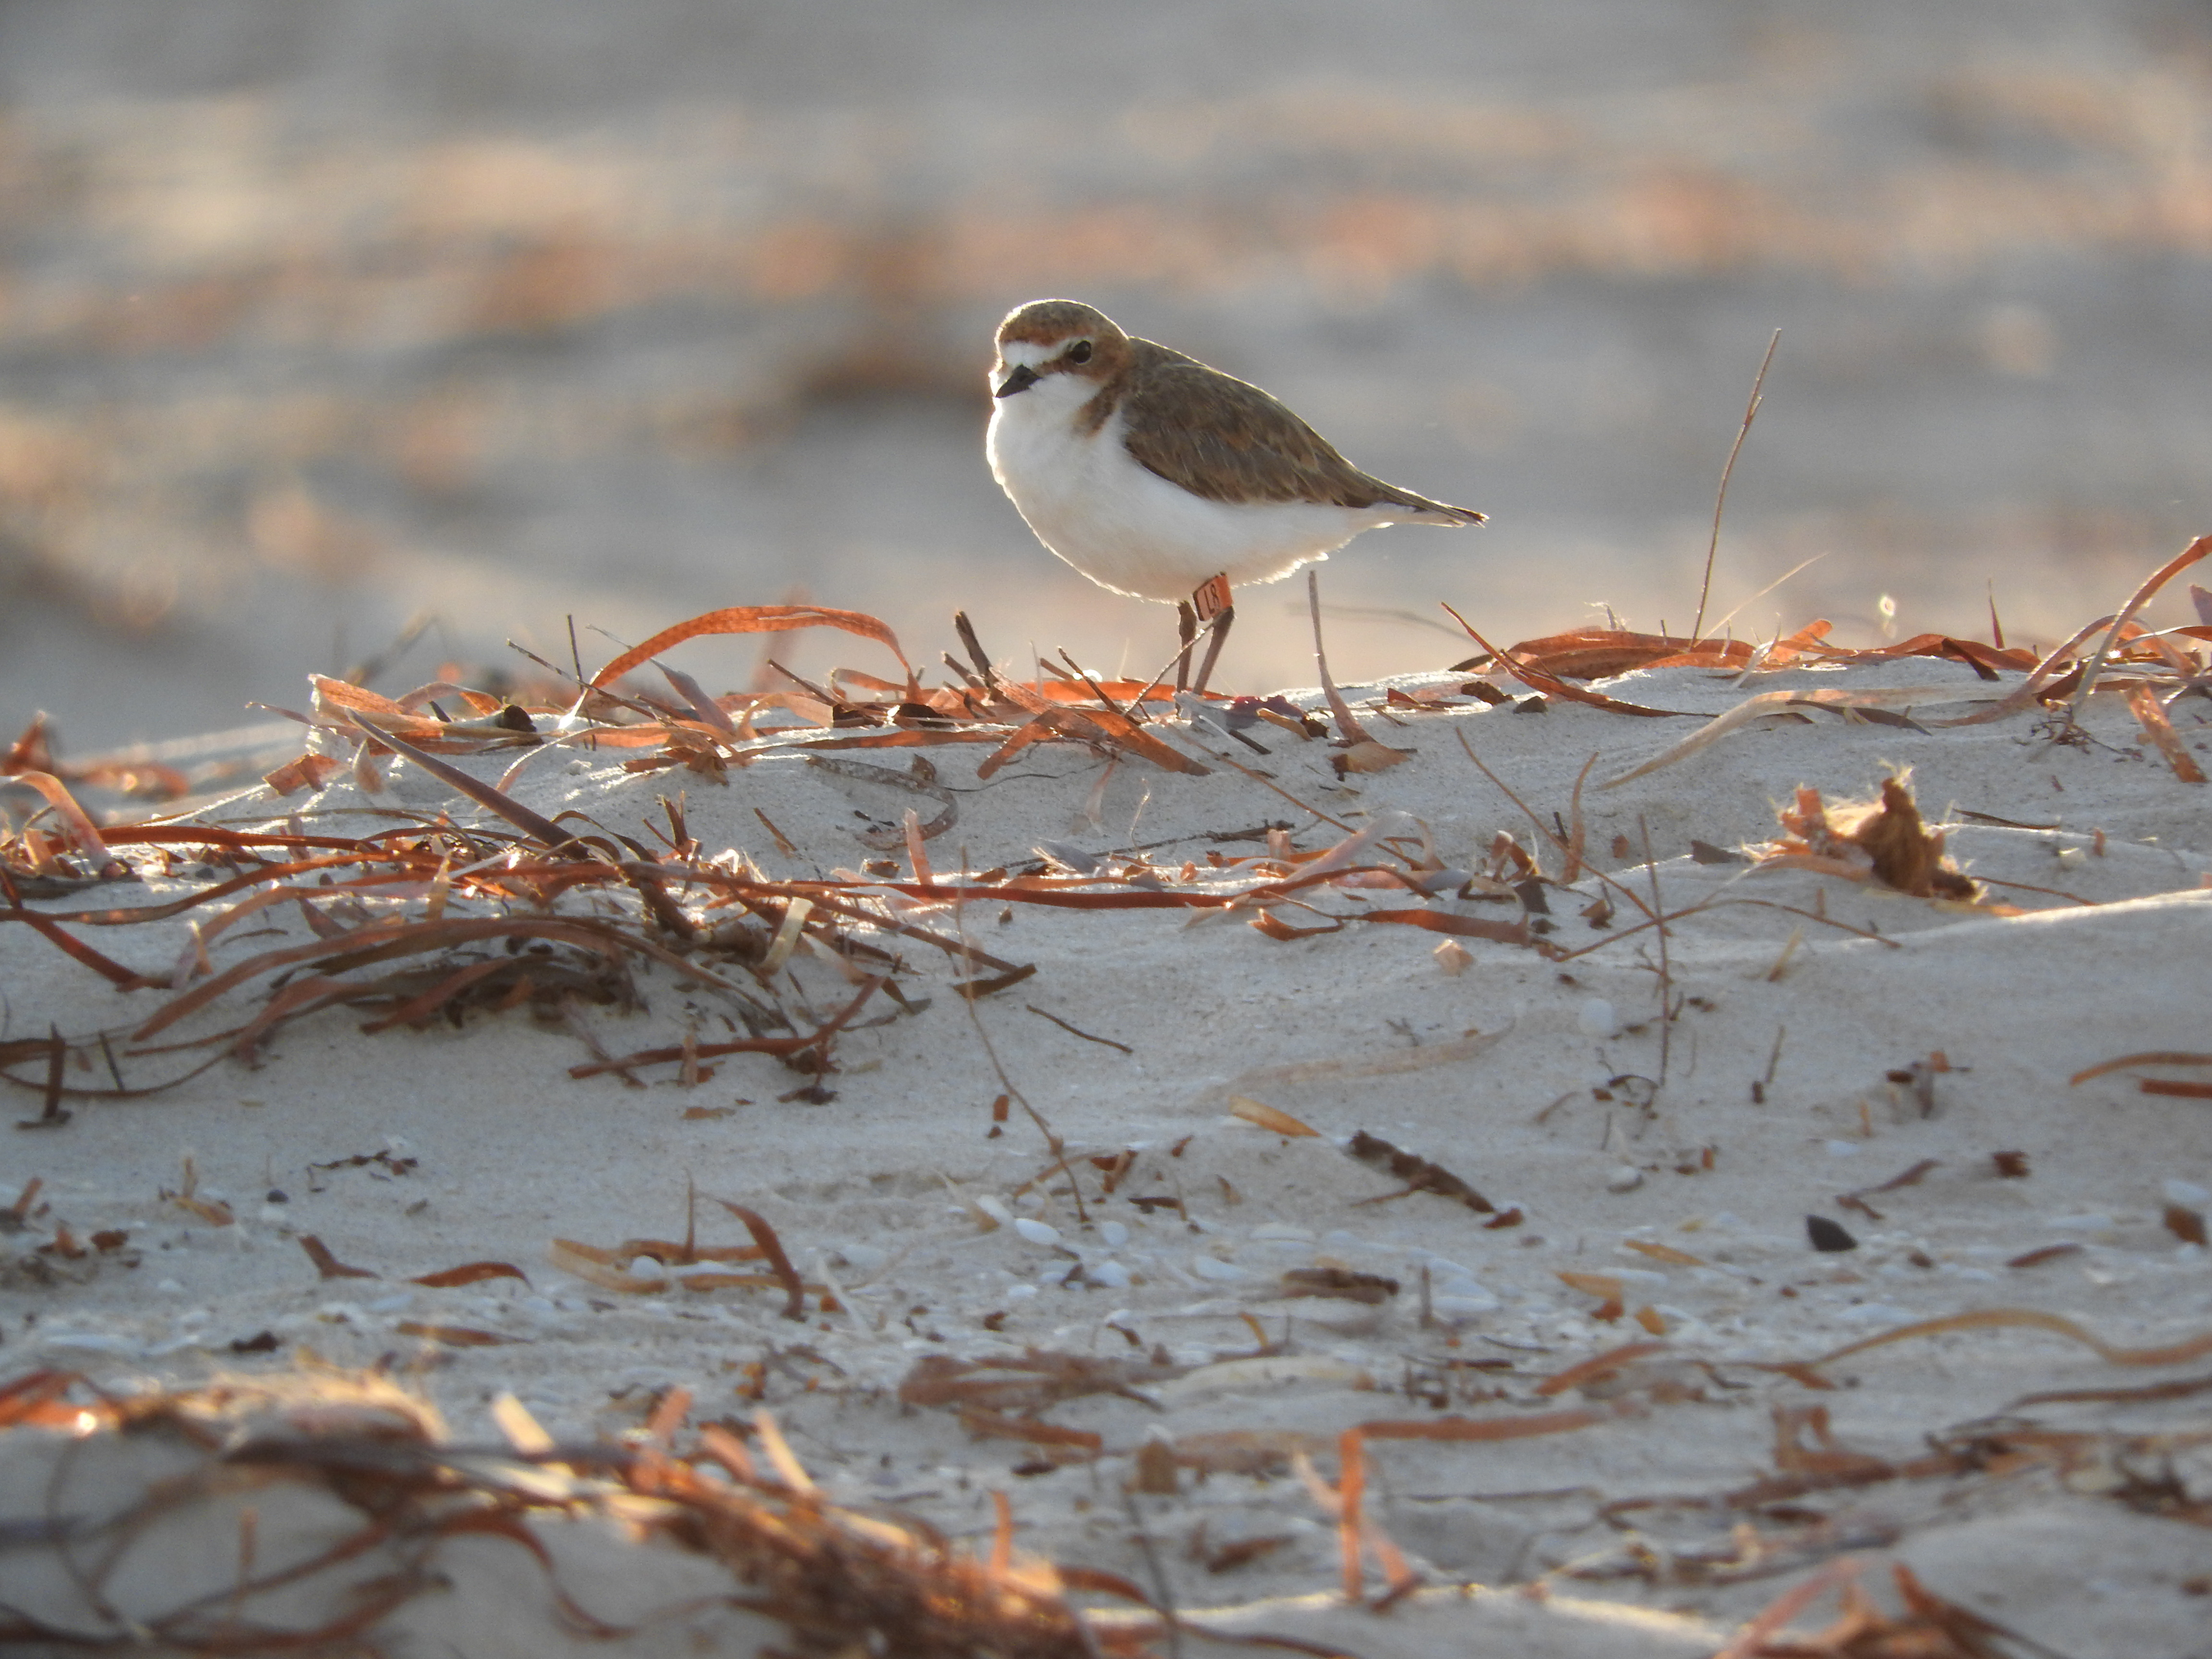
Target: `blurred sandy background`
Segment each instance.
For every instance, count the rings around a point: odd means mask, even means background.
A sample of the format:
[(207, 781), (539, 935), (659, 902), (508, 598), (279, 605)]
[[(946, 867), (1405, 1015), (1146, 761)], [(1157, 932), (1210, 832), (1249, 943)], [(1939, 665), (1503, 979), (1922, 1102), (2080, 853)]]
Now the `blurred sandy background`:
[[(1742, 614), (1740, 632), (1831, 615), (1850, 637), (1932, 627), (1985, 632), (1990, 586), (2015, 638), (2082, 622), (2212, 519), (2212, 5), (2205, 0), (1863, 0), (1851, 7), (1765, 0), (0, 0), (0, 728), (51, 708), (69, 751), (242, 722), (247, 699), (298, 704), (301, 673), (375, 659), (419, 616), (434, 620), (381, 685), (513, 663), (507, 635), (566, 659), (565, 615), (629, 641), (700, 609), (806, 596), (881, 614), (928, 661), (963, 605), (1001, 656), (1065, 645), (1092, 665), (1150, 670), (1166, 653), (1170, 615), (1097, 590), (1042, 552), (995, 488), (979, 453), (991, 326), (1016, 301), (1066, 293), (1279, 392), (1369, 470), (1494, 514), (1481, 532), (1376, 532), (1324, 568), (1340, 677), (1438, 665), (1466, 653), (1433, 623), (1442, 599), (1507, 637), (1572, 625), (1606, 603), (1636, 625), (1689, 622), (1716, 479), (1771, 329), (1785, 334), (1731, 497), (1715, 608), (1724, 611), (1813, 554), (1823, 561)], [(1249, 592), (1224, 678), (1238, 688), (1311, 680), (1296, 584)], [(723, 644), (685, 659), (719, 687), (747, 678), (751, 653)], [(823, 636), (786, 660), (881, 667), (865, 645)]]

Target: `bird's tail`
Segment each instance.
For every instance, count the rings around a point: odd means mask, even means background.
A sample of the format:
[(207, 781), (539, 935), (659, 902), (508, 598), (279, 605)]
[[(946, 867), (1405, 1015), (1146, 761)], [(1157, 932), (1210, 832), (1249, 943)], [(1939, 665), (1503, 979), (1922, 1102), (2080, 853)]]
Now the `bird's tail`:
[(1409, 521), (1438, 522), (1455, 526), (1478, 525), (1486, 521), (1486, 515), (1480, 511), (1447, 504), (1407, 493), (1405, 497), (1405, 504), (1413, 508), (1418, 516)]

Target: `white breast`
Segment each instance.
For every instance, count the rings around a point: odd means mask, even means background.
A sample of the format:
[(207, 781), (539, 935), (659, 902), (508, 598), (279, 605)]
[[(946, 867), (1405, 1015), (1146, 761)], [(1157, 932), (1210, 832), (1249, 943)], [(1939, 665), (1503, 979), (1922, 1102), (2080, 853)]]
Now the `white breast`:
[(1311, 503), (1230, 504), (1199, 497), (1141, 466), (1124, 447), (1120, 411), (1094, 434), (1078, 431), (1079, 411), (1097, 387), (1082, 376), (1048, 374), (1027, 391), (996, 401), (986, 444), (994, 474), (1042, 542), (1065, 562), (1110, 590), (1144, 599), (1177, 602), (1216, 574), (1225, 574), (1232, 585), (1276, 580), (1340, 547), (1362, 531), (1394, 520), (1392, 509), (1351, 509)]

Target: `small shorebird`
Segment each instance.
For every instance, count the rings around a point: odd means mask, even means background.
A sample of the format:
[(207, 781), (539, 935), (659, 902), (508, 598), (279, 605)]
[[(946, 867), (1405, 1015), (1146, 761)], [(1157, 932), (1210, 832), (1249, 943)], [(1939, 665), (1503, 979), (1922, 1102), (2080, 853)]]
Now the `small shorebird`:
[(1182, 645), (1176, 689), (1183, 689), (1199, 624), (1212, 633), (1196, 687), (1203, 692), (1233, 618), (1232, 586), (1279, 580), (1371, 528), (1396, 522), (1462, 526), (1483, 522), (1484, 514), (1427, 499), (1358, 471), (1286, 406), (1261, 389), (1157, 343), (1128, 335), (1092, 306), (1049, 298), (1018, 307), (999, 326), (987, 451), (995, 477), (1035, 533), (1054, 554), (1104, 587), (1136, 598), (1178, 604)]

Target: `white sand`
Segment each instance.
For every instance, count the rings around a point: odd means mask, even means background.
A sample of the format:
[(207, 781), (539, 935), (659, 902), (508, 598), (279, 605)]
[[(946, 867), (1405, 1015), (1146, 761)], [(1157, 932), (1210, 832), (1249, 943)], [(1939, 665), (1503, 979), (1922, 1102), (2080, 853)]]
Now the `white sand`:
[[(1814, 714), (1729, 736), (1680, 764), (1598, 791), (1694, 727), (1559, 705), (1371, 714), (1379, 690), (1354, 691), (1364, 720), (1413, 759), (1339, 781), (1327, 745), (1264, 726), (1237, 757), (1312, 811), (1208, 758), (1205, 777), (1039, 747), (980, 788), (988, 749), (927, 750), (960, 812), (927, 847), (939, 877), (1020, 865), (1046, 840), (1103, 858), (1134, 845), (1171, 889), (1185, 861), (1265, 854), (1216, 836), (1285, 822), (1299, 850), (1382, 823), (1432, 842), (1444, 865), (1485, 871), (1494, 833), (1534, 840), (1460, 739), (1549, 823), (1597, 757), (1583, 797), (1599, 866), (1671, 911), (1705, 896), (1722, 905), (1566, 962), (1470, 936), (1456, 975), (1435, 954), (1444, 935), (1353, 921), (1340, 933), (1279, 943), (1246, 925), (1249, 914), (966, 905), (961, 923), (979, 951), (1036, 965), (973, 1019), (941, 953), (890, 937), (921, 1012), (850, 1030), (823, 1103), (778, 1103), (808, 1079), (741, 1054), (685, 1089), (660, 1065), (642, 1090), (566, 1069), (588, 1056), (522, 1012), (362, 1036), (337, 1009), (283, 1027), (257, 1069), (230, 1062), (143, 1101), (77, 1103), (65, 1127), (9, 1133), (0, 1200), (39, 1177), (0, 1292), (0, 1370), (68, 1366), (109, 1383), (389, 1360), (469, 1441), (497, 1441), (487, 1402), (509, 1390), (558, 1438), (634, 1428), (662, 1389), (692, 1390), (696, 1421), (767, 1406), (835, 1498), (891, 1505), (988, 1543), (996, 1491), (1042, 1556), (1146, 1579), (1122, 1492), (1146, 1437), (1297, 1431), (1334, 1479), (1334, 1436), (1376, 1419), (1513, 1417), (1594, 1402), (1537, 1386), (1567, 1366), (1645, 1334), (1560, 1273), (1616, 1275), (1630, 1310), (1654, 1308), (1666, 1347), (1589, 1391), (1619, 1416), (1573, 1432), (1493, 1443), (1376, 1443), (1367, 1510), (1432, 1586), (1542, 1583), (1550, 1599), (1432, 1591), (1382, 1618), (1342, 1607), (1334, 1528), (1296, 1477), (1186, 1471), (1135, 1504), (1177, 1603), (1364, 1654), (1710, 1654), (1780, 1592), (1842, 1553), (1893, 1609), (1887, 1560), (1907, 1562), (1931, 1590), (2069, 1656), (2209, 1654), (2208, 1533), (2152, 1510), (2212, 1504), (2212, 1391), (2161, 1401), (2008, 1404), (2029, 1391), (2138, 1387), (2205, 1376), (2212, 1362), (2126, 1368), (2053, 1332), (1976, 1328), (1876, 1349), (1836, 1364), (1833, 1392), (1751, 1362), (1808, 1360), (1840, 1345), (1933, 1316), (2002, 1306), (2066, 1314), (2113, 1346), (2158, 1347), (2212, 1333), (2212, 1258), (2160, 1224), (2212, 1186), (2212, 1103), (2139, 1093), (2132, 1073), (2066, 1080), (2099, 1060), (2207, 1046), (2201, 984), (2212, 915), (2205, 790), (2179, 782), (2116, 696), (2087, 714), (2087, 741), (2055, 745), (2032, 717), (1919, 731)], [(732, 770), (726, 785), (679, 772), (635, 776), (592, 757), (533, 760), (514, 787), (544, 811), (648, 839), (659, 796), (684, 789), (690, 827), (708, 853), (742, 847), (772, 878), (804, 878), (885, 855), (859, 844), (915, 799), (811, 766), (794, 750)], [(1863, 799), (1907, 765), (1929, 820), (1990, 891), (2033, 914), (1945, 906), (1830, 875), (1697, 862), (1692, 839), (1723, 848), (1766, 840), (1801, 783)], [(844, 1308), (790, 1323), (773, 1291), (621, 1294), (581, 1281), (549, 1260), (556, 1238), (681, 1237), (687, 1187), (758, 1210), (808, 1277), (842, 1287)], [(941, 1406), (902, 1407), (901, 1378), (924, 1356), (1007, 1357), (1030, 1347), (1176, 1367), (1127, 1395), (1048, 1405), (1048, 1422), (1096, 1431), (1097, 1462), (1018, 1474), (1035, 1449), (974, 1437)], [(1771, 1411), (1825, 1406), (1841, 1448), (1911, 1459), (1929, 1437), (2002, 1417), (2088, 1438), (1975, 1471), (1840, 1486), (1763, 1512), (1716, 1504), (1616, 1510), (1632, 1499), (1721, 1494), (1775, 1471)], [(1965, 665), (1911, 660), (1750, 685), (1681, 669), (1624, 678), (1611, 695), (1671, 709), (1723, 711), (1755, 690), (1920, 689), (1905, 700), (1925, 721), (1969, 712), (1984, 685)], [(165, 994), (125, 1000), (22, 925), (0, 929), (9, 1037), (128, 1028)], [(405, 763), (373, 799), (348, 781), (311, 798), (234, 799), (210, 816), (357, 836), (408, 810), (485, 816)], [(646, 1009), (591, 1012), (614, 1053), (728, 1035), (713, 994), (647, 964)], [(1525, 1222), (1514, 1228), (1440, 1195), (1401, 1190), (1337, 1142), (1366, 1130), (1442, 1165)], [(617, 1532), (583, 1554), (639, 1559), (610, 1597), (698, 1594), (698, 1564)], [(1018, 1109), (991, 1139), (992, 1060), (1066, 1141), (1088, 1205), (1084, 1216)], [(77, 928), (119, 959), (164, 974), (188, 944), (183, 921)], [(1279, 1297), (1285, 1270), (1333, 1266), (1389, 1277), (1385, 1304)], [(1549, 940), (1571, 951), (1621, 934), (1635, 919), (1617, 897), (1606, 931), (1577, 914), (1601, 892), (1551, 890)], [(271, 908), (212, 948), (216, 969), (308, 933), (296, 909)], [(128, 1231), (124, 1252), (20, 1264), (64, 1224)], [(1299, 897), (1334, 915), (1423, 902), (1401, 888), (1316, 886)], [(0, 1491), (18, 1518), (43, 1435), (0, 1438)], [(511, 1261), (529, 1276), (447, 1290), (404, 1281), (470, 1261)], [(167, 1199), (189, 1158), (236, 1224), (217, 1227)], [(1254, 1097), (1321, 1132), (1286, 1139), (1224, 1115), (1232, 1096)], [(793, 971), (817, 1010), (839, 1006), (847, 981), (803, 952)], [(492, 1619), (456, 1650), (564, 1650)], [(251, 1016), (258, 981), (167, 1035), (222, 1029)], [(398, 1322), (469, 1327), (514, 1340), (463, 1347), (398, 1333)], [(321, 1281), (295, 1235), (380, 1277)], [(1931, 1109), (1889, 1077), (1941, 1051)], [(1934, 1160), (1918, 1183), (1868, 1196), (1878, 1220), (1837, 1198)], [(1494, 921), (1517, 915), (1512, 901), (1435, 898), (1431, 908)], [(1852, 1253), (1816, 1254), (1805, 1218), (1830, 1218), (1857, 1241)], [(52, 913), (135, 900), (117, 885), (33, 907)], [(702, 1242), (745, 1242), (731, 1216), (702, 1202)], [(1249, 1564), (1209, 1571), (1224, 1546), (1281, 1534)], [(1085, 1159), (1135, 1152), (1112, 1197)], [(1662, 1068), (1658, 991), (1683, 999)], [(2000, 1179), (1992, 1154), (2026, 1154), (2026, 1179)], [(240, 1355), (232, 1344), (270, 1332), (276, 1352)], [(495, 778), (513, 754), (459, 762)]]

